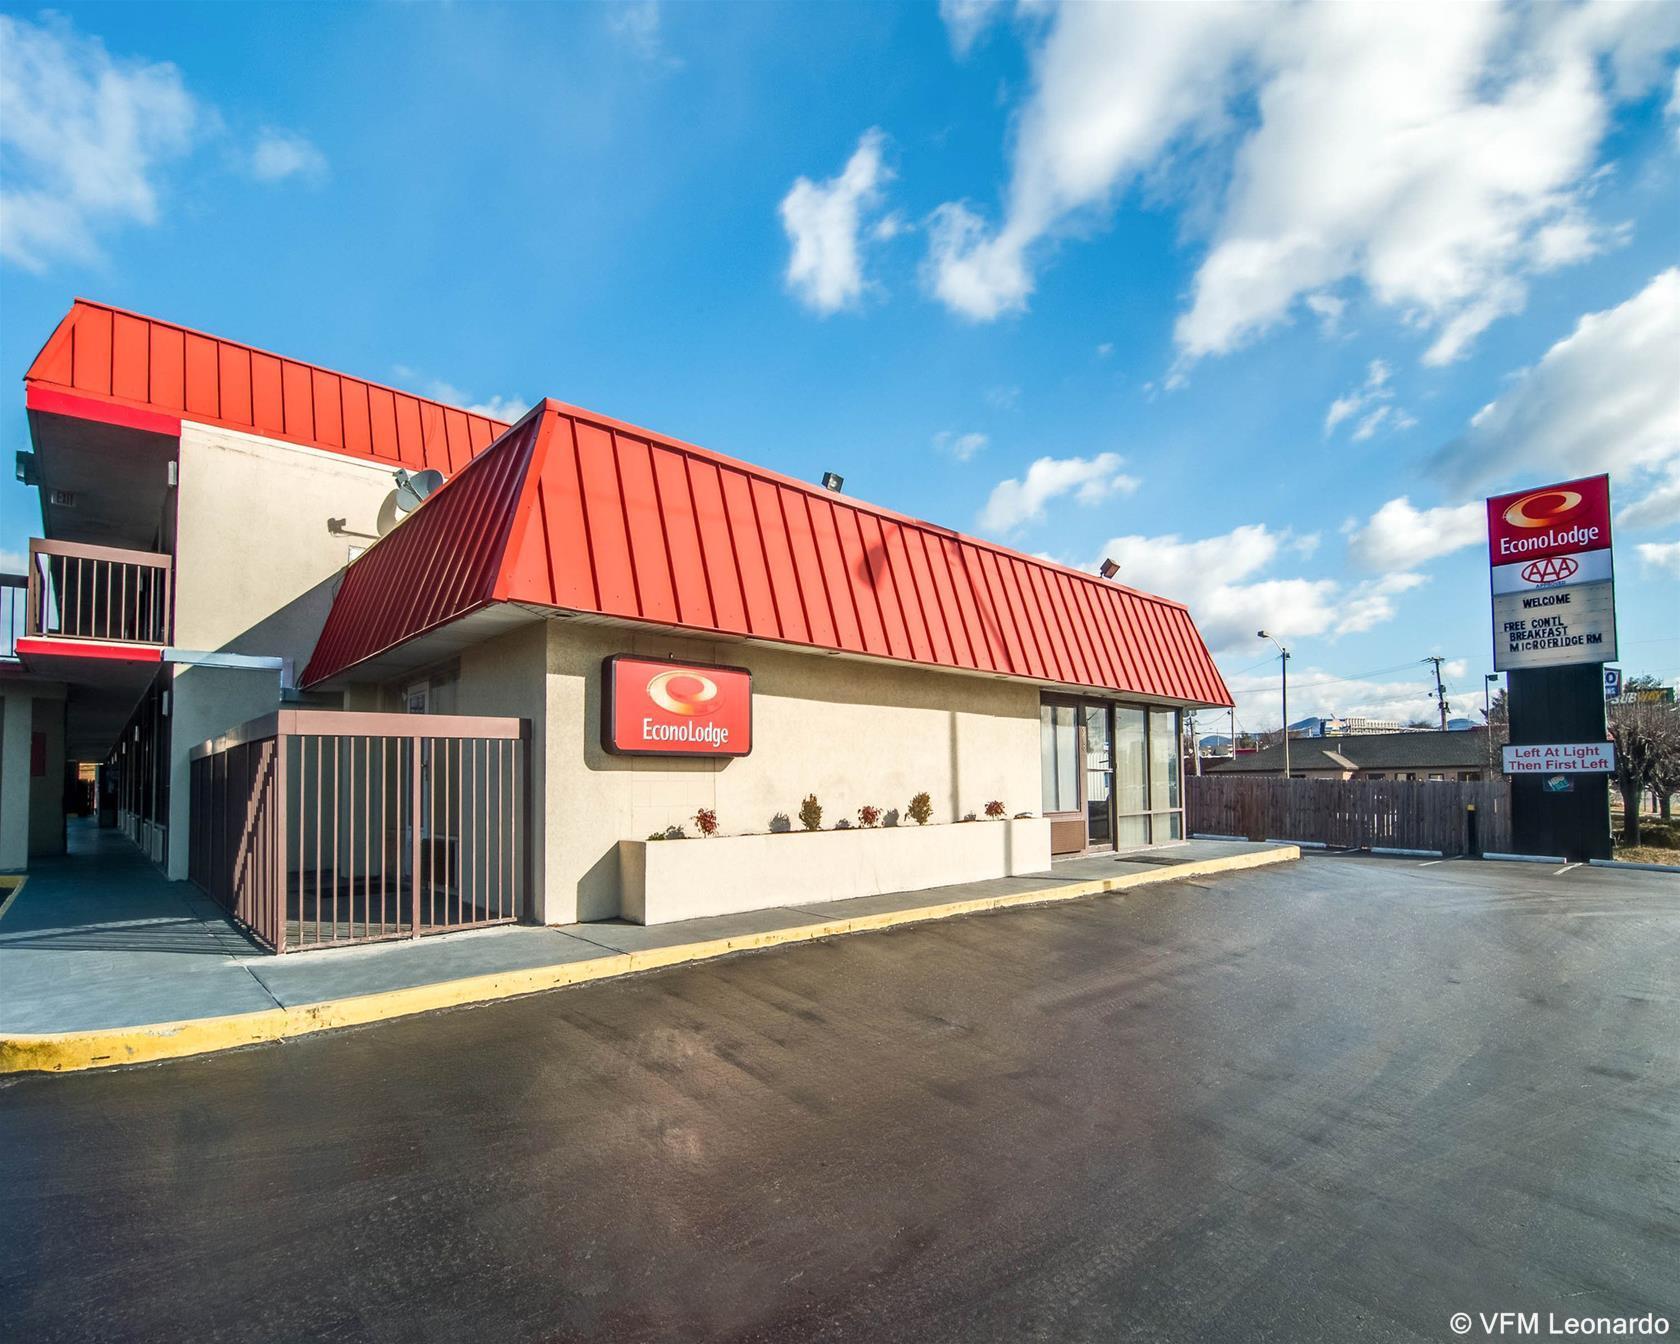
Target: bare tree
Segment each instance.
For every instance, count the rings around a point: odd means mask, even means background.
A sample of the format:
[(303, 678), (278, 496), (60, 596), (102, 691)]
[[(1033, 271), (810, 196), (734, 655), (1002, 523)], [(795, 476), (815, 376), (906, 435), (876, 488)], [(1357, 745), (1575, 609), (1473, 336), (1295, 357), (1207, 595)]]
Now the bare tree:
[(1609, 708), (1609, 732), (1615, 747), (1615, 784), (1622, 798), (1624, 815), (1623, 844), (1630, 847), (1640, 844), (1642, 794), (1649, 790), (1666, 797), (1680, 774), (1680, 711), (1671, 703), (1648, 701), (1631, 703), (1613, 703)]

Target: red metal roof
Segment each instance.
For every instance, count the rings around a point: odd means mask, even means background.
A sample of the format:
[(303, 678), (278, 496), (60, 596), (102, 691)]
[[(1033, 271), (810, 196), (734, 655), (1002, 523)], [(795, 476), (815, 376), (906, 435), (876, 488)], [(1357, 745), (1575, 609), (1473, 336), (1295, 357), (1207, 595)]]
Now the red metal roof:
[(302, 681), (313, 685), (480, 606), (505, 601), (923, 664), (1212, 705), (1229, 705), (1230, 695), (1184, 606), (853, 500), (721, 455), (549, 400), (437, 492), (408, 520), (351, 564)]
[(29, 407), (36, 410), (76, 413), (67, 393), (94, 403), (93, 407), (146, 412), (263, 435), (330, 451), (420, 469), (458, 470), (507, 428), (504, 422), (103, 304), (77, 299), (25, 374)]

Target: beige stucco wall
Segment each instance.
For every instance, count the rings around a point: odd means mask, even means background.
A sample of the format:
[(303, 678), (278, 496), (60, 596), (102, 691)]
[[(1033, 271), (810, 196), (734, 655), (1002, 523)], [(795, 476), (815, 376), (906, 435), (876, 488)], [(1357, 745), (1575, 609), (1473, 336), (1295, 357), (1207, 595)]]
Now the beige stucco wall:
[[(393, 465), (359, 460), (228, 430), (184, 422), (180, 442), (176, 532), (175, 647), (192, 652), (234, 653), (291, 660), (299, 672), (307, 661), (326, 616), (336, 579), (354, 547), (365, 548), (395, 523)], [(191, 747), (212, 736), (280, 706), (280, 671), (182, 666), (172, 676), (169, 876), (183, 880), (187, 874)], [(328, 525), (342, 519), (340, 532)]]
[(170, 726), (169, 844), (165, 868), (170, 879), (186, 880), (188, 872), (191, 797), (190, 752), (193, 747), (222, 732), (277, 709), (280, 701), (280, 677), (276, 670), (185, 666), (175, 668), (171, 677)]
[[(996, 798), (1014, 812), (1039, 810), (1038, 690), (1035, 686), (733, 642), (714, 642), (561, 619), (469, 649), (459, 660), (454, 710), (461, 713), (516, 714), (532, 719), (542, 815), (539, 917), (550, 923), (616, 917), (621, 910), (617, 843), (679, 824), (694, 832), (693, 816), (702, 806), (717, 811), (722, 834), (767, 832), (779, 813), (796, 825), (800, 800), (814, 791), (825, 809), (825, 827), (869, 804), (902, 810), (916, 792), (930, 792), (936, 821), (952, 821)], [(611, 756), (600, 746), (601, 661), (612, 653), (634, 653), (748, 667), (754, 672), (754, 744), (751, 756), (730, 760)], [(547, 670), (539, 686), (525, 671), (540, 650)]]
[(63, 806), (65, 766), (65, 701), (61, 698), (36, 697), (33, 701), (33, 732), (42, 736), (45, 746), (45, 774), (31, 779), (29, 834), (29, 853), (31, 858), (65, 853), (66, 844), (66, 820)]
[[(222, 650), (307, 660), (325, 614), (326, 585), (349, 560), (352, 547), (365, 548), (395, 523), (393, 464), (369, 462), (226, 430), (183, 423), (180, 446), (174, 645), (187, 650)], [(300, 601), (319, 587), (321, 602)], [(334, 519), (343, 520), (341, 533), (328, 527)]]

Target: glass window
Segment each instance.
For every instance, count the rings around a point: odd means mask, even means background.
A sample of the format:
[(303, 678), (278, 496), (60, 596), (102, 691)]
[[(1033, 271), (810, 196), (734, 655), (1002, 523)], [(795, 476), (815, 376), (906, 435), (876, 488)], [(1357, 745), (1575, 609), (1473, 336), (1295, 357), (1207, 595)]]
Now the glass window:
[(1077, 718), (1073, 706), (1042, 704), (1041, 709), (1041, 769), (1043, 800), (1042, 810), (1046, 813), (1077, 811), (1078, 805)]
[(1085, 735), (1085, 781), (1087, 824), (1087, 844), (1092, 845), (1107, 845), (1111, 841), (1110, 820), (1110, 801), (1113, 779), (1113, 763), (1109, 727), (1109, 706), (1104, 704), (1082, 706)]
[(1180, 808), (1180, 762), (1178, 732), (1178, 713), (1173, 710), (1150, 710), (1149, 717), (1150, 808), (1160, 811)]
[(1149, 819), (1146, 815), (1122, 816), (1116, 820), (1116, 846), (1122, 849), (1142, 846), (1149, 843)]
[(1146, 812), (1148, 808), (1146, 742), (1146, 713), (1140, 709), (1117, 705), (1114, 709), (1115, 731), (1114, 751), (1116, 772), (1115, 791), (1117, 813), (1122, 816)]

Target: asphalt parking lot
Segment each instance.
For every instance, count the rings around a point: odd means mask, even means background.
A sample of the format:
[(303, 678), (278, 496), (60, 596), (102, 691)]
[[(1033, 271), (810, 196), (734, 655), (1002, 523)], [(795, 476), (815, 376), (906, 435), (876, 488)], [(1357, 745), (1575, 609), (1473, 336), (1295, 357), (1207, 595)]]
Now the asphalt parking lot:
[(809, 945), (219, 1056), (98, 1074), (19, 1077), (0, 1088), (0, 1288), (7, 1337), (22, 1340), (997, 1340), (1448, 1340), (1454, 1311), (1680, 1316), (1680, 877), (1579, 868), (1314, 856), (1296, 865)]

